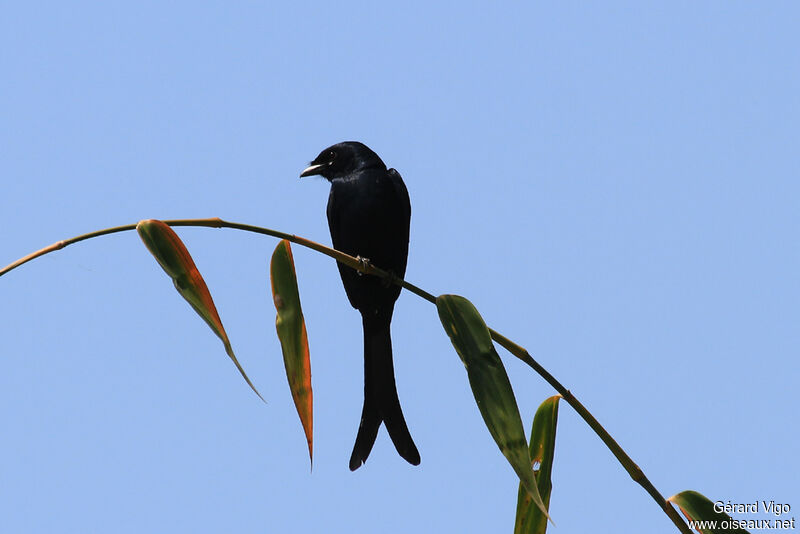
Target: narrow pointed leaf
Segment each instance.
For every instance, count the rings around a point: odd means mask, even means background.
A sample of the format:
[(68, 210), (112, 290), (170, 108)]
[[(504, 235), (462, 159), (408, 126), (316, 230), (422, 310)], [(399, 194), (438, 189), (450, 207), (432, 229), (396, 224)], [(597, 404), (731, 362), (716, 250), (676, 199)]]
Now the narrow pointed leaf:
[(693, 527), (702, 534), (747, 534), (748, 531), (740, 527), (738, 521), (731, 518), (728, 514), (714, 510), (714, 503), (697, 491), (687, 490), (674, 495), (667, 500), (677, 505), (686, 518), (691, 522), (695, 522)]
[(475, 307), (465, 298), (455, 295), (440, 295), (436, 301), (440, 320), (454, 347), (466, 368), (471, 388), (480, 412), (491, 435), (527, 490), (536, 506), (549, 518), (535, 481), (527, 442), (518, 408), (511, 385), (504, 367), (493, 345), (488, 328)]
[(277, 312), (276, 327), (282, 350), (286, 372), (292, 396), (306, 436), (310, 458), (313, 464), (313, 395), (311, 381), (310, 359), (306, 328), (302, 311), (290, 242), (282, 240), (277, 246), (272, 256), (270, 266), (271, 284), (273, 299)]
[[(532, 426), (529, 450), (538, 489), (543, 502), (548, 511), (552, 486), (551, 477), (555, 446), (555, 441), (560, 395), (556, 395), (545, 400), (540, 406), (535, 414)], [(521, 483), (518, 490), (518, 497), (515, 527), (514, 534), (545, 534), (547, 526), (547, 518), (533, 502), (525, 487)]]
[(237, 360), (207, 286), (185, 246), (174, 231), (164, 222), (153, 219), (140, 221), (136, 228), (141, 239), (163, 269), (172, 279), (176, 289), (221, 340), (228, 355), (252, 390), (263, 400)]

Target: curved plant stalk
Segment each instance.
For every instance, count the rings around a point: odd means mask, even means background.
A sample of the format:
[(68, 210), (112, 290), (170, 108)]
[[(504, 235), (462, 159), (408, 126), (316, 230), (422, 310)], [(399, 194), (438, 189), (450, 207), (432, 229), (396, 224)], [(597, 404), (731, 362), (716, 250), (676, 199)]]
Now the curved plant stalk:
[[(584, 420), (600, 438), (635, 482), (642, 486), (682, 533), (692, 534), (687, 525), (676, 510), (654, 486), (639, 467), (596, 419), (569, 390), (565, 387), (543, 367), (531, 357), (527, 350), (496, 331), (490, 328), (490, 334), (493, 340), (531, 367), (555, 389), (563, 398)], [(436, 305), (436, 297), (422, 289), (385, 271), (351, 256), (302, 237), (266, 228), (223, 220), (219, 218), (167, 220), (162, 221), (171, 226), (186, 226), (236, 229), (276, 237), (314, 250), (330, 257), (347, 266), (365, 274), (370, 274), (384, 278)], [(30, 261), (44, 255), (81, 241), (101, 236), (135, 229), (137, 224), (129, 224), (92, 232), (57, 242), (23, 257), (0, 270), (0, 277)]]

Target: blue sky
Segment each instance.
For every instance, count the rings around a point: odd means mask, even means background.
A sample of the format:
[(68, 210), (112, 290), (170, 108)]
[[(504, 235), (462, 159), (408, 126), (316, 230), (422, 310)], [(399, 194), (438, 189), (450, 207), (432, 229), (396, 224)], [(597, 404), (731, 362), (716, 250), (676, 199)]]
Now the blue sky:
[[(732, 503), (776, 500), (800, 510), (796, 450), (800, 336), (799, 227), (800, 57), (796, 33), (800, 8), (793, 2), (688, 2), (535, 4), (323, 3), (16, 3), (5, 6), (0, 21), (0, 265), (62, 238), (146, 218), (219, 217), (284, 230), (328, 244), (326, 182), (296, 176), (322, 148), (344, 139), (362, 140), (402, 173), (413, 201), (408, 279), (433, 293), (459, 293), (473, 301), (489, 324), (524, 346), (585, 403), (666, 496), (690, 488)], [(423, 463), (414, 469), (398, 457), (383, 429), (367, 465), (353, 474), (347, 468), (362, 403), (362, 347), (359, 315), (349, 307), (332, 260), (295, 247), (295, 258), (309, 333), (315, 400), (315, 457), (313, 473), (285, 379), (266, 272), (274, 240), (227, 230), (185, 229), (179, 231), (207, 280), (238, 357), (269, 404), (263, 405), (243, 382), (214, 336), (175, 291), (133, 232), (77, 244), (0, 278), (2, 349), (0, 361), (0, 524), (4, 532), (511, 532), (518, 481), (487, 432), (472, 399), (464, 369), (439, 324), (434, 307), (410, 294), (400, 296), (392, 325), (399, 395)], [(675, 531), (668, 520), (568, 406), (561, 405), (551, 510), (558, 532)], [(502, 352), (527, 429), (538, 403), (554, 393), (537, 375)]]

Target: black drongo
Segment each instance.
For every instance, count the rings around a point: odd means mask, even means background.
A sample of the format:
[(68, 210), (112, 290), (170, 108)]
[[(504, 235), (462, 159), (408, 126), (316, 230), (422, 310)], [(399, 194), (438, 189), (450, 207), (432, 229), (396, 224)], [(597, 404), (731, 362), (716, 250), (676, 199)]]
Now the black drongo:
[[(395, 169), (388, 169), (376, 153), (360, 142), (343, 142), (324, 149), (299, 176), (321, 175), (332, 183), (327, 208), (327, 218), (334, 248), (367, 261), (402, 278), (406, 269), (411, 211), (408, 193), (400, 175)], [(375, 276), (363, 275), (349, 267), (338, 264), (340, 275), (351, 305), (361, 313), (364, 337), (364, 401), (361, 420), (349, 466), (353, 471), (365, 462), (374, 444), (381, 422), (385, 423), (388, 433), (401, 457), (414, 465), (420, 464), (420, 456), (407, 427), (398, 398), (393, 367), (390, 327), (394, 306), (402, 288)]]

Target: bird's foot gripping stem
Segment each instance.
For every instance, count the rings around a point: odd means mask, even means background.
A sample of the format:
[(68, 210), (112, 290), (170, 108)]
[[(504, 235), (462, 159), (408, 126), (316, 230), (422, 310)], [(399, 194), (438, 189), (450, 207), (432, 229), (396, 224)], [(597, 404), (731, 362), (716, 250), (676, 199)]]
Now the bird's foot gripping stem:
[(367, 269), (371, 266), (371, 263), (369, 259), (361, 256), (360, 255), (356, 257), (357, 261), (361, 264), (361, 269), (358, 270), (357, 273), (359, 276), (363, 276), (363, 275)]

